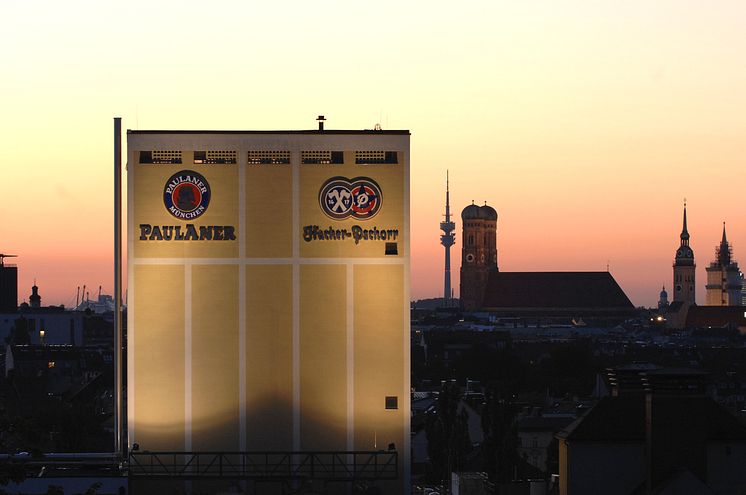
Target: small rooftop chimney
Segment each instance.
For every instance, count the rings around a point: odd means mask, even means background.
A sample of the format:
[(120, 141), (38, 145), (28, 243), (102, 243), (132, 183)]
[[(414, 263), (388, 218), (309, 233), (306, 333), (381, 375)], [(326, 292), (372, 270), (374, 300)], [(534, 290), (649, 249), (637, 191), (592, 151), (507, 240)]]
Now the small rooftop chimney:
[(318, 121), (318, 129), (319, 131), (323, 131), (324, 129), (324, 121), (326, 120), (324, 116), (325, 115), (319, 115), (316, 120)]

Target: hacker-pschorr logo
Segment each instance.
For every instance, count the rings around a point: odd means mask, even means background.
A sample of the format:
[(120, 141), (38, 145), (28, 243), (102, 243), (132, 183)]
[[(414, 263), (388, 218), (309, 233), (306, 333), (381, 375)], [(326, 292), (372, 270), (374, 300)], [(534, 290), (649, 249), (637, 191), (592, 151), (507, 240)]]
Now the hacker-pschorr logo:
[(321, 208), (327, 216), (337, 220), (342, 220), (350, 217), (362, 220), (370, 219), (378, 213), (382, 204), (382, 199), (381, 189), (375, 181), (366, 177), (359, 177), (351, 179), (337, 176), (330, 179), (321, 187), (319, 194), (319, 201)]
[(209, 205), (211, 196), (209, 184), (201, 174), (190, 170), (183, 170), (176, 173), (169, 178), (165, 186), (163, 196), (164, 204), (167, 210), (175, 217), (181, 220), (192, 220), (197, 218), (204, 214)]

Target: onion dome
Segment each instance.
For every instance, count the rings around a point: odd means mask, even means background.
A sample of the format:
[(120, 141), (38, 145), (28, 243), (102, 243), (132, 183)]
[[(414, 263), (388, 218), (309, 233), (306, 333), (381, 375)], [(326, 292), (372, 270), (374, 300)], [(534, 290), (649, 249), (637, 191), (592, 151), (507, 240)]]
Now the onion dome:
[(467, 220), (482, 219), (480, 207), (473, 203), (462, 210), (461, 216), (462, 220)]
[(485, 204), (479, 208), (480, 210), (480, 217), (486, 220), (496, 221), (498, 217), (497, 213), (495, 209)]

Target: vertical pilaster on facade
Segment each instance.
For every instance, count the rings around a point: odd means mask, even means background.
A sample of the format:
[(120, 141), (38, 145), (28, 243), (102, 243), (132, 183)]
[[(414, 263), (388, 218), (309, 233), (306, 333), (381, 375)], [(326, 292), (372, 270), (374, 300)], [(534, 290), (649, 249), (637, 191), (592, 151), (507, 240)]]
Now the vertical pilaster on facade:
[(462, 210), (462, 248), (461, 287), (460, 294), (461, 306), (464, 311), (475, 311), (482, 307), (484, 295), (490, 272), (498, 272), (497, 253), (497, 234), (496, 230), (497, 218), (497, 212), (491, 207), (486, 204), (480, 207), (473, 203)]

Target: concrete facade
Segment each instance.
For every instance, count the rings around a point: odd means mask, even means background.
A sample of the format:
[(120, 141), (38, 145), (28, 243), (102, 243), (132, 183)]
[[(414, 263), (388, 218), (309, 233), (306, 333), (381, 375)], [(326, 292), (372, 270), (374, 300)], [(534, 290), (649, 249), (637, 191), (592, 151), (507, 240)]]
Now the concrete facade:
[(128, 131), (128, 408), (129, 446), (137, 442), (141, 450), (196, 451), (341, 451), (386, 449), (393, 442), (399, 452), (400, 480), (386, 488), (387, 493), (407, 493), (409, 482), (409, 131), (313, 131)]

